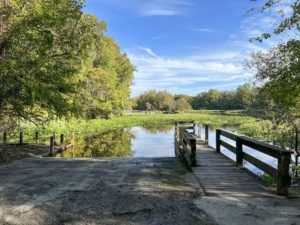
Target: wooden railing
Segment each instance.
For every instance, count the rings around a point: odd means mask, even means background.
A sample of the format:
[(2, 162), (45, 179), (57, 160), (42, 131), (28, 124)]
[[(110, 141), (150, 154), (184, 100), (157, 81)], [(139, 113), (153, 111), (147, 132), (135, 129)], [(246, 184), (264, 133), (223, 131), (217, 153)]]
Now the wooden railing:
[(195, 124), (192, 120), (191, 122), (175, 122), (175, 152), (177, 156), (179, 156), (185, 160), (189, 165), (190, 166), (196, 166), (196, 150), (197, 140), (195, 132)]
[[(273, 177), (277, 182), (277, 194), (282, 195), (288, 195), (288, 187), (290, 186), (291, 180), (289, 172), (289, 166), (290, 164), (292, 151), (285, 150), (269, 144), (249, 138), (249, 137), (238, 135), (228, 131), (220, 129), (216, 129), (216, 148), (217, 152), (220, 152), (222, 146), (235, 154), (236, 158), (235, 162), (237, 167), (243, 167), (243, 159), (260, 169), (267, 174)], [(278, 164), (277, 169), (271, 166), (249, 154), (243, 151), (243, 146), (249, 147), (255, 150), (268, 155), (278, 160)], [(221, 136), (223, 136), (236, 142), (236, 146), (234, 146), (221, 139)]]
[[(44, 155), (45, 156), (53, 156), (66, 150), (71, 147), (74, 147), (74, 134), (71, 143), (67, 144), (65, 142), (65, 135), (63, 134), (60, 135), (60, 140), (59, 144), (56, 140), (55, 133), (52, 133), (54, 134), (50, 137), (49, 152)], [(18, 142), (16, 143), (9, 143), (8, 139), (8, 135), (7, 132), (3, 132), (3, 144), (4, 146), (13, 145), (24, 145), (33, 144), (33, 143), (25, 143), (24, 140), (24, 135), (22, 131), (19, 134)], [(34, 134), (34, 145), (35, 144), (40, 144), (40, 134), (37, 130)]]

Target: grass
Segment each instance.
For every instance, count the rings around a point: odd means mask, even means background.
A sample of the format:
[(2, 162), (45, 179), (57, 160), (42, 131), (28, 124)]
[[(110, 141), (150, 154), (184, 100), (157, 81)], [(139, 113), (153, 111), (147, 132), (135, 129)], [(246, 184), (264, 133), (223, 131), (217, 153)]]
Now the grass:
[(147, 114), (143, 113), (139, 114), (127, 114), (107, 120), (101, 119), (86, 120), (82, 119), (60, 120), (54, 121), (38, 126), (31, 123), (22, 123), (20, 127), (12, 133), (10, 135), (10, 140), (17, 140), (18, 134), (22, 130), (24, 134), (24, 139), (28, 142), (33, 141), (35, 131), (40, 131), (41, 140), (48, 140), (52, 133), (60, 134), (62, 133), (69, 137), (73, 132), (78, 135), (82, 134), (87, 135), (91, 135), (96, 133), (100, 133), (104, 131), (121, 128), (125, 128), (137, 126), (150, 126), (173, 125), (177, 121), (195, 121), (199, 123), (206, 124), (215, 127), (225, 126), (227, 125), (239, 127), (239, 132), (244, 133), (248, 130), (256, 130), (262, 123), (254, 116), (245, 111), (235, 110), (226, 111), (206, 110), (195, 111), (188, 111), (176, 114), (165, 114), (161, 113)]

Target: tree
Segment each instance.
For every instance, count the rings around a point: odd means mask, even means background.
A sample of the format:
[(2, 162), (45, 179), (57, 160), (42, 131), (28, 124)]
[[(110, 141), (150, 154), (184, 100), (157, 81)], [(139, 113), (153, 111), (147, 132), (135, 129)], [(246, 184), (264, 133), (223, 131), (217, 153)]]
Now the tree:
[[(289, 15), (285, 15), (282, 9), (278, 13), (282, 14), (281, 15), (282, 20), (274, 29), (272, 33), (265, 33), (260, 36), (262, 37), (257, 37), (250, 39), (253, 41), (257, 41), (261, 42), (265, 39), (267, 39), (271, 38), (271, 36), (280, 34), (287, 30), (290, 30), (294, 28), (300, 31), (300, 22), (299, 24), (300, 18), (300, 0), (292, 0), (290, 4), (290, 7), (292, 11)], [(278, 5), (287, 2), (284, 0), (266, 0), (260, 8), (259, 6), (259, 12), (262, 13), (266, 12), (266, 11), (274, 9), (276, 5)], [(260, 0), (250, 0), (253, 2), (257, 2)]]
[(136, 109), (141, 110), (148, 110), (146, 111), (154, 110), (165, 111), (169, 111), (173, 110), (174, 104), (174, 100), (173, 95), (165, 91), (160, 91), (158, 92), (154, 90), (150, 90), (140, 95), (137, 99), (137, 104)]
[(76, 30), (77, 26), (82, 14), (81, 10), (84, 2), (73, 0), (61, 0), (57, 1), (47, 0), (35, 0), (31, 1), (23, 0), (8, 0), (6, 1), (1, 1), (1, 10), (0, 57), (0, 115), (3, 116), (7, 115), (21, 117), (28, 119), (35, 118), (44, 114), (42, 109), (60, 116), (68, 114), (70, 108), (69, 95), (74, 92), (74, 86), (71, 77), (80, 70), (81, 60), (84, 50), (81, 37), (81, 33)]
[[(274, 126), (279, 126), (283, 124), (288, 129), (286, 139), (290, 141), (290, 147), (297, 152), (296, 161), (296, 166), (298, 163), (298, 158), (300, 154), (299, 146), (300, 116), (300, 40), (296, 39), (290, 39), (287, 43), (278, 45), (277, 47), (271, 49), (266, 53), (254, 53), (252, 57), (252, 62), (248, 65), (256, 69), (256, 78), (261, 87), (261, 93), (263, 93), (265, 97), (265, 109), (266, 109), (265, 113), (268, 117), (272, 117)], [(290, 16), (285, 16), (283, 20), (273, 32), (274, 34), (266, 33), (261, 37), (253, 39), (259, 41), (270, 38), (273, 35), (278, 35), (285, 31), (288, 31), (294, 28), (299, 32), (300, 30), (300, 0), (293, 0), (291, 6), (292, 12)], [(274, 5), (283, 2), (280, 0), (268, 0), (265, 4), (261, 11), (264, 12), (268, 9), (272, 9)], [(272, 127), (272, 131), (276, 131), (276, 127)], [(282, 146), (286, 146), (286, 141), (284, 141)]]
[(98, 117), (107, 118), (114, 114), (119, 114), (126, 109), (129, 103), (130, 87), (133, 77), (133, 73), (135, 69), (129, 60), (126, 54), (122, 54), (120, 48), (113, 39), (105, 35), (106, 26), (105, 22), (99, 22), (96, 17), (89, 15), (83, 15), (81, 21), (82, 25), (87, 28), (87, 39), (91, 40), (89, 44), (89, 57), (87, 57), (84, 63), (84, 68), (78, 76), (78, 86), (79, 94), (76, 94), (74, 98), (78, 109), (86, 118), (94, 118)]
[(177, 110), (181, 111), (188, 110), (192, 109), (191, 103), (191, 99), (192, 100), (190, 96), (184, 95), (178, 95), (174, 96), (175, 103), (174, 104), (174, 109)]
[(107, 118), (111, 114), (119, 114), (126, 108), (129, 101), (130, 87), (133, 77), (134, 68), (130, 62), (126, 54), (121, 53), (120, 48), (113, 39), (105, 35), (107, 27), (105, 22), (99, 22), (96, 17), (82, 13), (83, 0), (34, 0), (30, 1), (22, 0), (1, 1), (0, 8), (1, 13), (0, 44), (0, 116), (20, 117), (31, 120), (48, 117), (54, 115), (61, 117), (70, 115), (85, 116), (90, 118), (101, 117)]

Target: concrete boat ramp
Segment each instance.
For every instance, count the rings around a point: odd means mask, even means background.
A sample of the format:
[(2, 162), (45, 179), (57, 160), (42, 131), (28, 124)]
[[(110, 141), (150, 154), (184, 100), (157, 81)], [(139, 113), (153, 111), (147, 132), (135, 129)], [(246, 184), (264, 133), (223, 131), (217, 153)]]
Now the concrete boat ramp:
[(206, 195), (196, 172), (189, 171), (175, 158), (140, 158), (70, 159), (48, 158), (32, 158), (18, 161), (5, 165), (0, 166), (0, 225), (7, 225), (16, 224), (20, 225), (93, 224), (114, 224), (135, 225), (139, 224), (168, 225), (174, 224), (178, 225), (193, 224), (197, 225), (228, 224), (232, 225), (237, 224), (284, 224), (295, 225), (300, 224), (300, 199), (290, 199), (273, 195), (263, 197), (253, 198), (246, 195), (237, 196), (227, 195)]

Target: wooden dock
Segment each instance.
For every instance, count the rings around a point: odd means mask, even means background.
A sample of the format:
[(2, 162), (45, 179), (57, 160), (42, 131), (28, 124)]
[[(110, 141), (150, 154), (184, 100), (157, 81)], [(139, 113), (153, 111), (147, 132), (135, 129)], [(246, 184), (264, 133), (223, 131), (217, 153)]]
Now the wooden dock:
[(270, 191), (265, 188), (262, 184), (260, 179), (251, 174), (244, 169), (239, 168), (235, 167), (235, 162), (228, 158), (222, 154), (216, 152), (216, 150), (202, 143), (197, 145), (196, 158), (197, 163), (196, 167), (193, 167), (192, 169), (198, 181), (202, 187), (206, 195), (211, 196), (219, 196), (219, 195), (231, 197), (243, 197), (241, 196), (249, 197), (270, 196)]
[[(248, 137), (235, 134), (229, 131), (216, 129), (216, 150), (208, 146), (208, 126), (205, 126), (205, 138), (202, 142), (200, 136), (196, 134), (195, 123), (191, 122), (187, 125), (186, 122), (176, 122), (174, 139), (175, 143), (175, 149), (176, 155), (184, 160), (192, 169), (204, 191), (207, 195), (242, 196), (258, 197), (270, 195), (270, 191), (265, 188), (260, 178), (243, 167), (244, 162), (247, 161), (275, 179), (277, 182), (277, 188), (276, 192), (278, 195), (287, 196), (289, 187), (291, 182), (291, 178), (289, 172), (292, 151), (285, 150), (269, 144), (252, 139)], [(263, 153), (277, 159), (278, 163), (277, 169), (243, 150), (243, 146), (249, 147), (256, 151)], [(228, 158), (221, 153), (221, 145), (236, 155), (235, 161)], [(228, 139), (235, 141), (234, 145), (227, 142)]]

